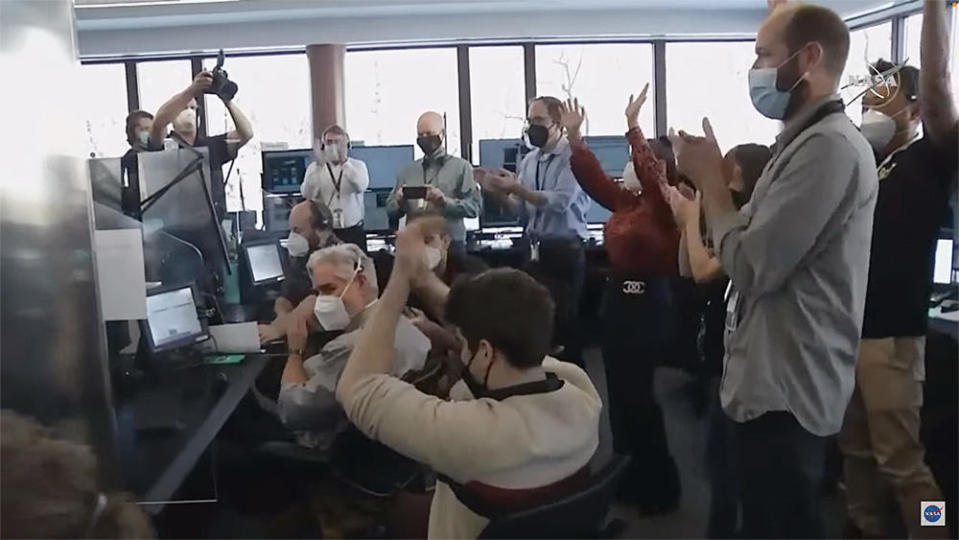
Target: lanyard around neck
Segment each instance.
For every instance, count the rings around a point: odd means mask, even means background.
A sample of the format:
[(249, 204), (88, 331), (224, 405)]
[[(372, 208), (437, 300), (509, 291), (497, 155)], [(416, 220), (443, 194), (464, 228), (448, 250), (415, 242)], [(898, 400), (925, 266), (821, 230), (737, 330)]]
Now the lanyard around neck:
[(327, 204), (328, 207), (332, 202), (334, 197), (339, 197), (341, 185), (344, 169), (342, 165), (338, 177), (334, 178), (334, 174), (331, 165), (328, 163), (326, 163), (327, 168), (334, 186), (334, 192), (331, 196)]

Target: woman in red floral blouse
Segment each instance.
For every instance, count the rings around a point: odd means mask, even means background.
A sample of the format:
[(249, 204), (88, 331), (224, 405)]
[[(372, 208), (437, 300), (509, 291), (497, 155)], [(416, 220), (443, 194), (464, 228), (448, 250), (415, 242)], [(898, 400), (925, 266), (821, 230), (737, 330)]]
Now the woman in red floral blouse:
[(631, 167), (627, 166), (622, 185), (608, 176), (581, 136), (580, 128), (585, 118), (585, 110), (575, 101), (565, 103), (562, 119), (572, 151), (571, 168), (581, 187), (598, 203), (612, 212), (605, 225), (604, 242), (611, 267), (605, 294), (602, 346), (615, 451), (634, 457), (618, 492), (621, 500), (636, 503), (642, 514), (659, 514), (669, 512), (678, 506), (680, 487), (677, 468), (668, 448), (661, 409), (653, 393), (653, 374), (672, 332), (671, 278), (678, 273), (677, 258), (680, 235), (668, 201), (674, 192), (667, 184), (666, 165), (653, 152), (638, 125), (638, 116), (648, 90), (648, 84), (637, 97), (631, 96), (625, 112), (628, 130), (626, 134), (631, 150)]

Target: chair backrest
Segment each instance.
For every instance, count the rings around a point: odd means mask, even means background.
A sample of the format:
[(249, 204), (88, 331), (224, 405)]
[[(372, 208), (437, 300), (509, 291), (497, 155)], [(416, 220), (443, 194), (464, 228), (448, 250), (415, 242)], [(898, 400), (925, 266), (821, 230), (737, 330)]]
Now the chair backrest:
[(628, 456), (614, 455), (613, 459), (603, 469), (593, 476), (585, 489), (549, 503), (527, 510), (493, 518), (481, 534), (479, 538), (585, 538), (594, 536), (601, 528), (609, 507), (617, 481), (631, 460)]

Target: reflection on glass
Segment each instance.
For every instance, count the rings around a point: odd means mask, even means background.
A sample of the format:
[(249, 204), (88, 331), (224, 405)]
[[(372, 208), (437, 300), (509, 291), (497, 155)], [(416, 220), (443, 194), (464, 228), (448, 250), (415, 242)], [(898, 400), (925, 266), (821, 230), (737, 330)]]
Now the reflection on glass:
[(175, 94), (182, 91), (190, 85), (192, 78), (190, 61), (186, 60), (140, 62), (137, 67), (138, 71), (139, 98), (140, 108), (156, 115), (158, 108)]
[[(274, 148), (284, 145), (291, 149), (310, 148), (312, 139), (312, 105), (308, 63), (304, 54), (226, 58), (224, 68), (239, 88), (234, 100), (238, 108), (245, 114), (252, 124), (254, 136), (239, 152), (226, 186), (227, 207), (229, 211), (248, 210), (262, 210), (261, 183), (262, 162), (261, 153), (264, 145)], [(206, 101), (207, 134), (212, 135), (227, 133), (235, 129), (230, 113), (217, 96), (208, 93)], [(216, 58), (204, 59), (204, 69), (212, 69), (216, 63)], [(224, 179), (229, 171), (228, 164), (223, 167)], [(242, 182), (242, 198), (240, 188)]]
[(652, 85), (653, 77), (652, 45), (647, 44), (562, 44), (536, 46), (536, 66), (537, 96), (551, 95), (564, 100), (573, 97), (578, 98), (587, 111), (588, 118), (584, 128), (584, 135), (614, 135), (626, 133), (624, 110), (630, 94), (637, 94), (646, 83), (650, 83), (649, 97), (640, 115), (640, 126), (648, 137), (654, 135), (655, 92)]
[(80, 67), (79, 90), (74, 97), (84, 106), (80, 108), (80, 114), (85, 124), (86, 142), (86, 156), (92, 154), (96, 157), (119, 157), (129, 149), (125, 133), (125, 119), (127, 112), (127, 104), (125, 71), (123, 63), (116, 64), (84, 65)]
[(756, 111), (749, 96), (748, 73), (756, 59), (754, 42), (690, 42), (686, 43), (667, 43), (666, 48), (667, 116), (669, 125), (677, 130), (683, 129), (696, 134), (702, 134), (702, 117), (708, 117), (724, 152), (739, 144), (751, 143), (771, 145), (780, 129), (780, 123), (766, 118)]
[(483, 139), (504, 139), (519, 138), (526, 113), (523, 50), (518, 45), (510, 47), (474, 47), (470, 49), (470, 69), (472, 130), (473, 136), (472, 151), (473, 163), (479, 163), (479, 141)]
[[(346, 53), (345, 70), (345, 90), (347, 129), (354, 141), (361, 141), (367, 145), (415, 144), (416, 135), (416, 121), (422, 112), (433, 111), (446, 115), (447, 127), (447, 151), (453, 155), (460, 155), (460, 135), (456, 52), (454, 48), (374, 51), (355, 51)], [(416, 157), (422, 157), (421, 151), (416, 147)]]
[[(892, 27), (891, 21), (862, 29), (850, 31), (850, 48), (846, 66), (840, 81), (840, 87), (847, 86), (852, 78), (868, 77), (869, 73), (868, 65), (882, 58), (888, 60), (892, 59)], [(866, 88), (861, 85), (847, 87), (842, 93), (842, 98), (848, 102), (846, 112), (856, 125), (860, 124), (862, 114), (861, 97), (854, 102), (849, 102)]]

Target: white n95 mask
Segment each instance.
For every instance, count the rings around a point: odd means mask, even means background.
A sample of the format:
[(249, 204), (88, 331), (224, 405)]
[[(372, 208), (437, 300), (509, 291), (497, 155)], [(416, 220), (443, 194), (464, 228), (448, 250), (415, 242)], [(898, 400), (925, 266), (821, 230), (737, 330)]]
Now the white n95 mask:
[(425, 252), (427, 261), (427, 265), (430, 270), (434, 270), (438, 266), (442, 259), (442, 253), (440, 249), (427, 245), (425, 248)]
[(894, 137), (896, 132), (896, 124), (892, 117), (884, 113), (874, 109), (868, 109), (863, 114), (860, 128), (863, 135), (875, 151), (882, 151)]
[(287, 250), (292, 257), (301, 257), (307, 255), (309, 252), (309, 242), (305, 237), (295, 232), (291, 231), (288, 237), (286, 246)]
[(342, 298), (353, 282), (359, 270), (359, 266), (352, 275), (349, 281), (340, 294), (336, 296), (323, 295), (317, 296), (314, 307), (314, 314), (321, 327), (327, 331), (332, 331), (343, 330), (350, 324), (351, 318), (346, 308)]

